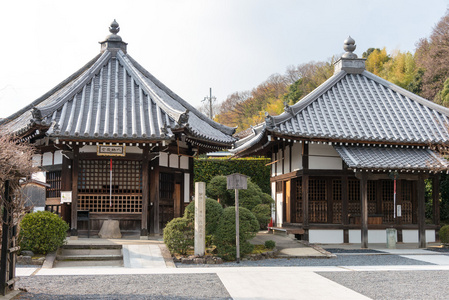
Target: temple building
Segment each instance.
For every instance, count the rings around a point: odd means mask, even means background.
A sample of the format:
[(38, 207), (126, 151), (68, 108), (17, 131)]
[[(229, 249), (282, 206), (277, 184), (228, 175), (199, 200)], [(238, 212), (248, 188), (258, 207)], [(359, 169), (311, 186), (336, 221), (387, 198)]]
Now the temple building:
[[(118, 34), (120, 25), (114, 20), (109, 29), (110, 33), (101, 44), (101, 52), (79, 70), (44, 95), (16, 113), (0, 121), (1, 128), (36, 146), (35, 162), (43, 171), (35, 178), (49, 185), (46, 191), (46, 207), (63, 205), (59, 211), (65, 220), (70, 223), (72, 237), (89, 228), (97, 233), (105, 219), (119, 220), (121, 232), (139, 232), (144, 239), (149, 234), (160, 234), (168, 221), (183, 214), (184, 207), (193, 199), (193, 155), (231, 148), (235, 140), (232, 136), (236, 129), (218, 124), (205, 116), (155, 78), (127, 53), (127, 45)], [(84, 219), (88, 215), (90, 225), (78, 220), (81, 211)]]
[[(355, 53), (355, 41), (349, 37), (344, 43), (345, 54), (335, 63), (333, 76), (297, 103), (285, 107), (285, 112), (278, 116), (266, 115), (265, 122), (253, 128), (251, 134), (237, 142), (232, 152), (237, 156), (263, 155), (271, 158), (272, 175), (271, 179), (272, 195), (275, 201), (274, 218), (274, 229), (296, 230), (302, 232), (302, 238), (314, 243), (361, 243), (365, 248), (369, 243), (386, 243), (386, 228), (396, 228), (396, 241), (406, 243), (419, 242), (421, 247), (438, 239), (439, 219), (439, 174), (449, 169), (448, 161), (436, 149), (447, 150), (449, 139), (449, 110), (414, 94), (367, 71), (365, 67), (365, 59), (359, 59)], [(433, 197), (432, 219), (425, 220), (425, 185), (426, 179), (432, 183)]]

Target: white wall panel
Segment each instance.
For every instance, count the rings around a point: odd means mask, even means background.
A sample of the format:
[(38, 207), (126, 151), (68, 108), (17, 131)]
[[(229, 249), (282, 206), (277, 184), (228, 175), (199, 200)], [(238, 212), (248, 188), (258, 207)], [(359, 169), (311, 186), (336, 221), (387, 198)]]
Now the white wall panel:
[(79, 152), (82, 153), (97, 153), (97, 146), (95, 145), (85, 145), (79, 149)]
[(341, 158), (333, 157), (310, 156), (309, 157), (309, 168), (312, 169), (323, 169), (338, 170), (342, 170), (342, 160)]
[(185, 156), (181, 156), (180, 159), (180, 168), (185, 169), (189, 169), (189, 157)]
[(169, 157), (169, 167), (174, 168), (178, 168), (178, 162), (179, 156), (175, 154), (170, 154)]
[(160, 156), (159, 157), (159, 165), (161, 166), (168, 167), (168, 153), (163, 152), (159, 152)]
[(40, 154), (36, 154), (32, 156), (33, 166), (41, 166), (41, 160), (42, 158)]
[(335, 244), (339, 244), (343, 243), (343, 230), (317, 230), (313, 229), (315, 230), (309, 230), (309, 242), (312, 243), (316, 243)]
[(276, 157), (277, 163), (276, 161), (276, 166), (277, 170), (276, 171), (276, 175), (282, 175), (282, 152), (280, 149), (277, 153)]
[(190, 174), (188, 173), (184, 173), (184, 201), (185, 203), (189, 203), (190, 201)]
[(292, 156), (292, 171), (296, 171), (302, 169), (302, 154), (301, 156), (302, 150), (302, 144), (298, 143), (294, 143), (292, 147)]
[(53, 153), (49, 152), (45, 152), (47, 153), (43, 153), (42, 165), (44, 166), (48, 166), (53, 164)]
[(283, 208), (283, 194), (281, 193), (276, 193), (276, 226), (281, 227), (283, 222), (283, 218), (282, 214)]
[(284, 149), (284, 174), (289, 173), (291, 172), (290, 167), (290, 146), (286, 146)]
[(62, 150), (57, 150), (59, 151), (55, 151), (54, 156), (54, 163), (55, 165), (62, 164)]
[[(273, 178), (276, 174), (275, 171), (275, 167), (276, 165), (277, 164), (273, 163), (271, 165), (271, 175)], [(271, 162), (274, 162), (276, 159), (276, 154), (274, 153), (272, 153), (272, 158)]]

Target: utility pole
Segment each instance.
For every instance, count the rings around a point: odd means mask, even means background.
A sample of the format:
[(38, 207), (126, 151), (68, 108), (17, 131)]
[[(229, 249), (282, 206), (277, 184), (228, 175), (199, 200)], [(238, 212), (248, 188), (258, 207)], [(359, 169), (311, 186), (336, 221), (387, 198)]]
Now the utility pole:
[(202, 102), (207, 101), (209, 101), (209, 108), (210, 106), (209, 114), (210, 112), (209, 116), (211, 120), (213, 117), (213, 112), (212, 105), (213, 107), (212, 103), (216, 100), (216, 97), (213, 97), (212, 94), (212, 88), (210, 88), (210, 95), (208, 98), (206, 95), (202, 101)]

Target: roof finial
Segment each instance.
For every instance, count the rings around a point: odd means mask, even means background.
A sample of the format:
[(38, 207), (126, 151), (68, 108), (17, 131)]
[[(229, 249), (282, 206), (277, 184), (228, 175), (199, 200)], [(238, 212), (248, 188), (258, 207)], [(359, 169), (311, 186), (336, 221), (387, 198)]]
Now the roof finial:
[(346, 58), (353, 59), (357, 58), (357, 55), (352, 52), (356, 49), (355, 40), (348, 36), (348, 38), (344, 41), (344, 45), (343, 49), (347, 52), (341, 57)]
[(117, 34), (120, 30), (119, 24), (115, 21), (117, 20), (115, 18), (114, 20), (111, 24), (109, 28), (109, 31), (113, 34)]

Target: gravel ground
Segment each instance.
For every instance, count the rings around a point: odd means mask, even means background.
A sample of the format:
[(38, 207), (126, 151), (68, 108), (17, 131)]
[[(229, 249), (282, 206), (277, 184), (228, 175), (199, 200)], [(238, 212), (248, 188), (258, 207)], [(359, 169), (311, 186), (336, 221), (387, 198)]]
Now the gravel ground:
[(118, 275), (96, 276), (41, 276), (21, 277), (19, 282), (16, 285), (16, 289), (24, 289), (28, 292), (23, 292), (12, 299), (116, 299), (228, 299), (232, 299), (222, 283), (216, 274), (176, 274), (164, 275), (158, 274), (156, 275)]
[[(312, 259), (308, 258), (274, 259), (268, 259), (256, 261), (242, 261), (238, 264), (234, 262), (229, 262), (219, 265), (219, 267), (244, 267), (267, 266), (281, 267), (283, 266), (287, 267), (298, 266), (360, 266), (393, 265), (433, 265), (430, 263), (406, 258), (395, 255), (364, 255), (338, 256), (338, 253), (336, 258), (332, 258), (328, 259), (324, 258)], [(217, 265), (197, 264), (199, 265), (176, 263), (177, 268), (217, 267)]]
[(449, 271), (392, 271), (384, 272), (381, 271), (377, 272), (319, 272), (317, 273), (335, 282), (362, 294), (373, 299), (393, 299), (398, 300), (405, 299), (409, 300), (416, 299), (448, 299), (448, 290), (447, 281), (449, 277)]

